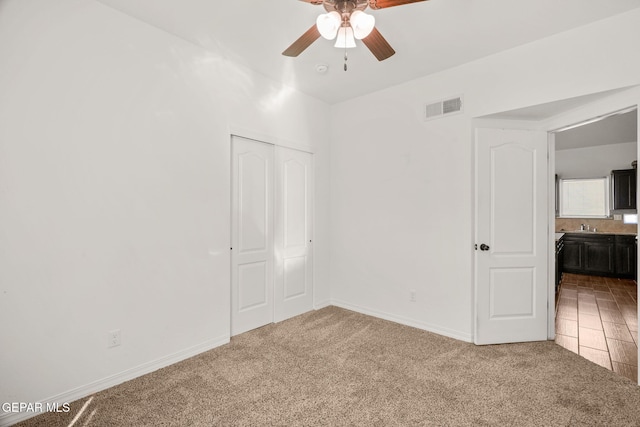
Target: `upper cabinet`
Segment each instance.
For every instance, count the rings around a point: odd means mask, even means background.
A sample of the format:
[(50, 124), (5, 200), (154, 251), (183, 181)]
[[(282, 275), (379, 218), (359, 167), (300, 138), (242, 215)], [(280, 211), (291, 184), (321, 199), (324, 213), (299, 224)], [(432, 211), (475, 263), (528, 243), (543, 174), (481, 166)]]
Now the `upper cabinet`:
[(633, 211), (635, 214), (636, 208), (636, 200), (637, 174), (636, 169), (627, 169), (623, 170), (613, 170), (611, 174), (612, 184), (612, 203), (611, 210), (617, 213), (621, 213)]

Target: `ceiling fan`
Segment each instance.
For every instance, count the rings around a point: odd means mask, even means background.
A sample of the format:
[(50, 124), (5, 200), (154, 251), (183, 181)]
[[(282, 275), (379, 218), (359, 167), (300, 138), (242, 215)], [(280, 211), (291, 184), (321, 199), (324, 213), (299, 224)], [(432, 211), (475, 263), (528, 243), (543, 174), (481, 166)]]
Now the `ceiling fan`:
[(327, 13), (319, 16), (315, 24), (282, 53), (284, 56), (296, 57), (300, 54), (321, 36), (330, 40), (336, 39), (335, 47), (346, 48), (355, 47), (355, 39), (360, 39), (380, 62), (395, 54), (394, 50), (375, 27), (375, 18), (363, 12), (369, 7), (374, 10), (424, 1), (427, 0), (299, 0), (314, 5), (322, 5)]

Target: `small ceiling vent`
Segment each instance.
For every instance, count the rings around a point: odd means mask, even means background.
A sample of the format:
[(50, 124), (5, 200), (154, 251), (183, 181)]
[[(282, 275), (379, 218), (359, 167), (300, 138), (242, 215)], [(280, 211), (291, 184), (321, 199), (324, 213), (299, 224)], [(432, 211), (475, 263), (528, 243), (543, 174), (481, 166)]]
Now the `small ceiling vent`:
[(462, 96), (455, 97), (428, 104), (425, 106), (425, 110), (424, 120), (431, 120), (448, 115), (459, 113), (463, 111), (463, 100)]

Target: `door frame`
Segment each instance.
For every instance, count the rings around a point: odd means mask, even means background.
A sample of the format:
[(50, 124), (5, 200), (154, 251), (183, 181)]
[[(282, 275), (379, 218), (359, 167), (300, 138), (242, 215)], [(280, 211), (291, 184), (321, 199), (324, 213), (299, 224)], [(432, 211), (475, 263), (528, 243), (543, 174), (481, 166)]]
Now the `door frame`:
[[(232, 146), (234, 137), (242, 138), (274, 146), (274, 154), (276, 146), (300, 151), (308, 153), (312, 155), (312, 166), (313, 172), (311, 193), (312, 219), (311, 224), (312, 230), (312, 234), (315, 238), (316, 222), (316, 205), (315, 201), (316, 193), (316, 181), (315, 177), (316, 171), (316, 152), (312, 146), (303, 144), (296, 143), (270, 135), (264, 134), (242, 127), (235, 125), (230, 125), (228, 130), (229, 152), (230, 167), (233, 161), (232, 154)], [(311, 292), (313, 296), (312, 308), (316, 308), (315, 300), (317, 283), (315, 263), (315, 244), (313, 249), (312, 270), (312, 285)], [(229, 230), (231, 231), (233, 224), (232, 225), (233, 209), (232, 190), (233, 180), (231, 166), (228, 173), (230, 195), (229, 204)], [(231, 276), (229, 276), (229, 298), (228, 302), (229, 312), (229, 334), (233, 337), (231, 333), (232, 299), (232, 288)], [(277, 323), (276, 317), (275, 304), (272, 304), (272, 318), (274, 323)], [(233, 247), (231, 239), (233, 233), (229, 232), (229, 248)], [(230, 272), (233, 267), (230, 252), (229, 257), (229, 266)], [(274, 269), (275, 267), (275, 253), (274, 255)], [(272, 289), (275, 294), (275, 286)], [(274, 168), (275, 166), (275, 155), (274, 157)], [(314, 243), (317, 241), (313, 238)]]

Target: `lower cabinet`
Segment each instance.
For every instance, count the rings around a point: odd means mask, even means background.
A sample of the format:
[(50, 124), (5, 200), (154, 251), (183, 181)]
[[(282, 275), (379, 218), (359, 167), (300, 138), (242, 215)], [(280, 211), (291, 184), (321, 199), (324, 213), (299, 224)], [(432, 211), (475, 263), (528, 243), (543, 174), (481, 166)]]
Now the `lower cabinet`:
[(637, 269), (637, 248), (635, 236), (615, 235), (615, 265), (616, 275), (620, 277), (635, 278)]
[(555, 291), (558, 292), (562, 276), (562, 270), (564, 251), (564, 242), (562, 238), (556, 240), (555, 263)]
[(614, 254), (615, 244), (613, 238), (609, 238), (599, 241), (584, 241), (584, 268), (585, 272), (598, 275), (599, 274), (607, 275), (615, 273), (614, 264)]
[(562, 272), (574, 272), (578, 271), (582, 272), (584, 268), (584, 245), (582, 241), (569, 239), (566, 233), (563, 239), (564, 245), (564, 251), (562, 261)]
[(574, 234), (566, 233), (563, 238), (564, 244), (564, 251), (562, 265), (562, 272), (632, 278), (636, 275), (636, 249), (635, 236), (604, 234)]

